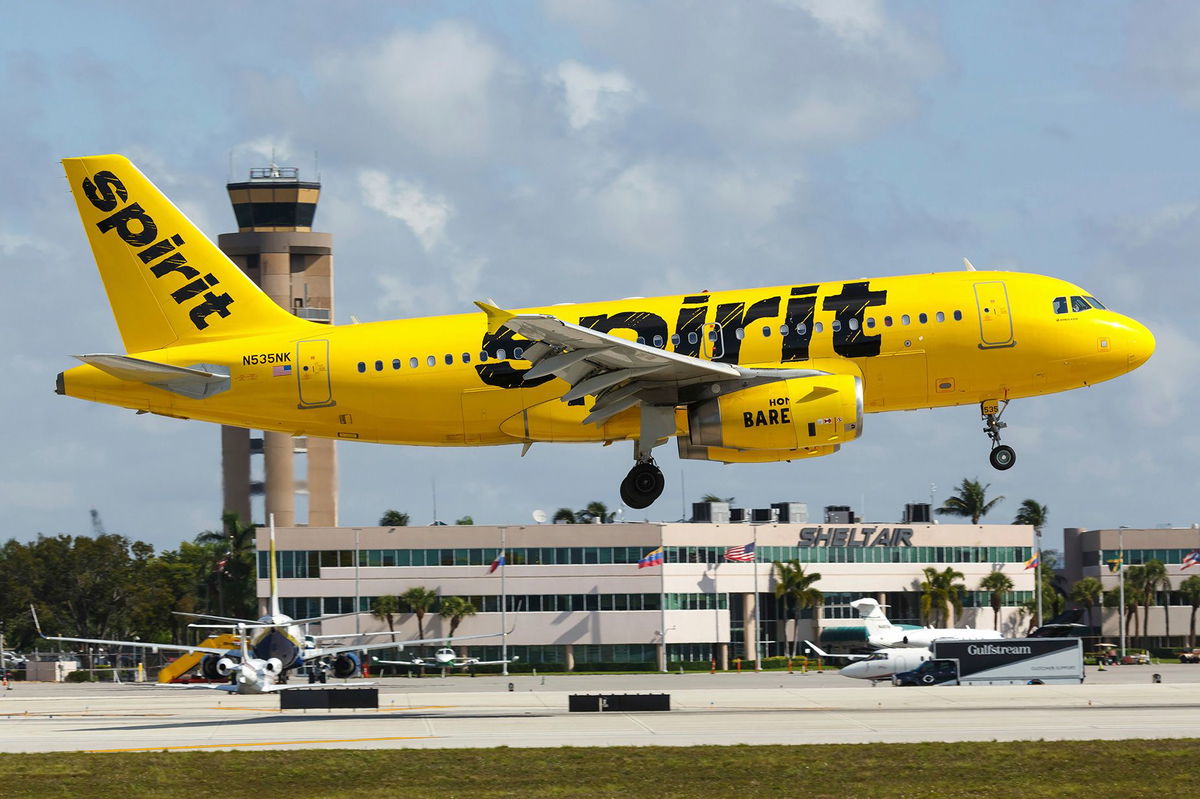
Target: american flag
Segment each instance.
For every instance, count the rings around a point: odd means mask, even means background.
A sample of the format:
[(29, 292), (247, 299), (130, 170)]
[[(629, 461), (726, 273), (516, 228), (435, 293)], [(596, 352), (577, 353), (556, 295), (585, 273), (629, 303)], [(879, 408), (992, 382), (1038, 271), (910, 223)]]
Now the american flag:
[(1194, 550), (1186, 555), (1183, 559), (1182, 564), (1182, 569), (1186, 569), (1192, 566), (1200, 565), (1200, 549)]
[(730, 561), (745, 562), (753, 562), (755, 559), (755, 544), (751, 543), (746, 545), (730, 547), (725, 550), (724, 554), (724, 558)]
[(274, 377), (292, 375), (292, 369), (291, 365), (284, 365), (280, 366), (274, 366), (272, 372)]

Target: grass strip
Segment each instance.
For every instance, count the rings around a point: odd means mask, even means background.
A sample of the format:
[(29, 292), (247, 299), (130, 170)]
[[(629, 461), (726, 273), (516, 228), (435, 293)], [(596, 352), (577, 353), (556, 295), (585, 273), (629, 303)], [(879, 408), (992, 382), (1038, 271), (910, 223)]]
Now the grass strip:
[(199, 795), (217, 796), (226, 799), (283, 797), (435, 796), (439, 799), (490, 799), (494, 797), (697, 797), (908, 797), (1010, 796), (1031, 797), (1161, 796), (1194, 791), (1194, 764), (1200, 756), (1200, 739), (1100, 741), (952, 743), (789, 746), (437, 749), (262, 751), (89, 754), (65, 753), (0, 755), (0, 795), (5, 797)]

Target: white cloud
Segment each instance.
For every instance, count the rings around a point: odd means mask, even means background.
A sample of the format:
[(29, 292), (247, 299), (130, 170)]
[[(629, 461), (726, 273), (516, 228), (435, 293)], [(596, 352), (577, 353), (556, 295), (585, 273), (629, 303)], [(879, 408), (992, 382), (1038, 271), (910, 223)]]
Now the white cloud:
[(664, 256), (677, 251), (685, 239), (682, 201), (677, 191), (664, 180), (655, 166), (645, 163), (629, 167), (597, 192), (593, 202), (600, 217), (601, 228), (627, 248)]
[(623, 114), (643, 99), (642, 92), (620, 71), (598, 72), (576, 61), (569, 60), (560, 63), (554, 74), (563, 89), (568, 121), (572, 128), (579, 129)]
[(379, 170), (364, 170), (359, 173), (358, 182), (366, 205), (406, 224), (427, 253), (445, 239), (446, 227), (453, 212), (453, 206), (444, 197), (427, 195), (420, 187), (402, 178), (390, 178)]

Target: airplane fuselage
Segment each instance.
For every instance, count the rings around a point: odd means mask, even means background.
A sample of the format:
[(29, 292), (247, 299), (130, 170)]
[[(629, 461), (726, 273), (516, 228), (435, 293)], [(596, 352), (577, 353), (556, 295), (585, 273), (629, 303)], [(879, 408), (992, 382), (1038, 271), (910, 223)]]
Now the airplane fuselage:
[[(964, 271), (535, 308), (517, 313), (548, 313), (568, 322), (699, 359), (756, 368), (808, 368), (861, 375), (865, 413), (951, 406), (1035, 396), (1082, 387), (1118, 376), (1143, 363), (1153, 350), (1153, 336), (1136, 321), (1083, 300), (1089, 293), (1061, 280), (1032, 274)], [(112, 376), (88, 364), (64, 372), (58, 391), (72, 396), (158, 414), (317, 437), (434, 446), (487, 445), (536, 441), (610, 441), (638, 435), (638, 409), (628, 409), (595, 426), (582, 424), (593, 398), (570, 404), (559, 401), (567, 385), (553, 376), (523, 381), (530, 364), (521, 355), (532, 343), (507, 330), (489, 334), (485, 315), (476, 313), (328, 327), (299, 320), (275, 333), (186, 344), (132, 355), (184, 368), (202, 364), (229, 370), (229, 388), (200, 400)], [(686, 434), (686, 414), (677, 413), (677, 434)], [(767, 408), (755, 424), (774, 424)]]

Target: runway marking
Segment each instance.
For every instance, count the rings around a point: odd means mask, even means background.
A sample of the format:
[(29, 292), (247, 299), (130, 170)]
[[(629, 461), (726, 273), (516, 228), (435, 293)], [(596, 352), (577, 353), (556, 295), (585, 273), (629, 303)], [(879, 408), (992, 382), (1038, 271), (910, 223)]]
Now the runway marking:
[[(416, 706), (414, 707), (391, 706), (373, 709), (379, 712), (388, 712), (399, 711), (403, 712), (436, 709), (449, 709), (456, 706)], [(274, 713), (280, 713), (285, 712), (281, 709), (273, 708), (261, 708), (230, 706), (218, 706), (209, 708), (211, 710), (223, 710), (253, 712)]]
[(84, 750), (88, 753), (120, 753), (150, 751), (185, 750), (203, 748), (228, 748), (237, 747), (311, 745), (317, 744), (371, 742), (427, 739), (436, 736), (396, 736), (388, 737), (351, 738), (341, 739), (321, 739), (267, 742), (235, 743), (204, 744), (126, 748), (90, 750)]

